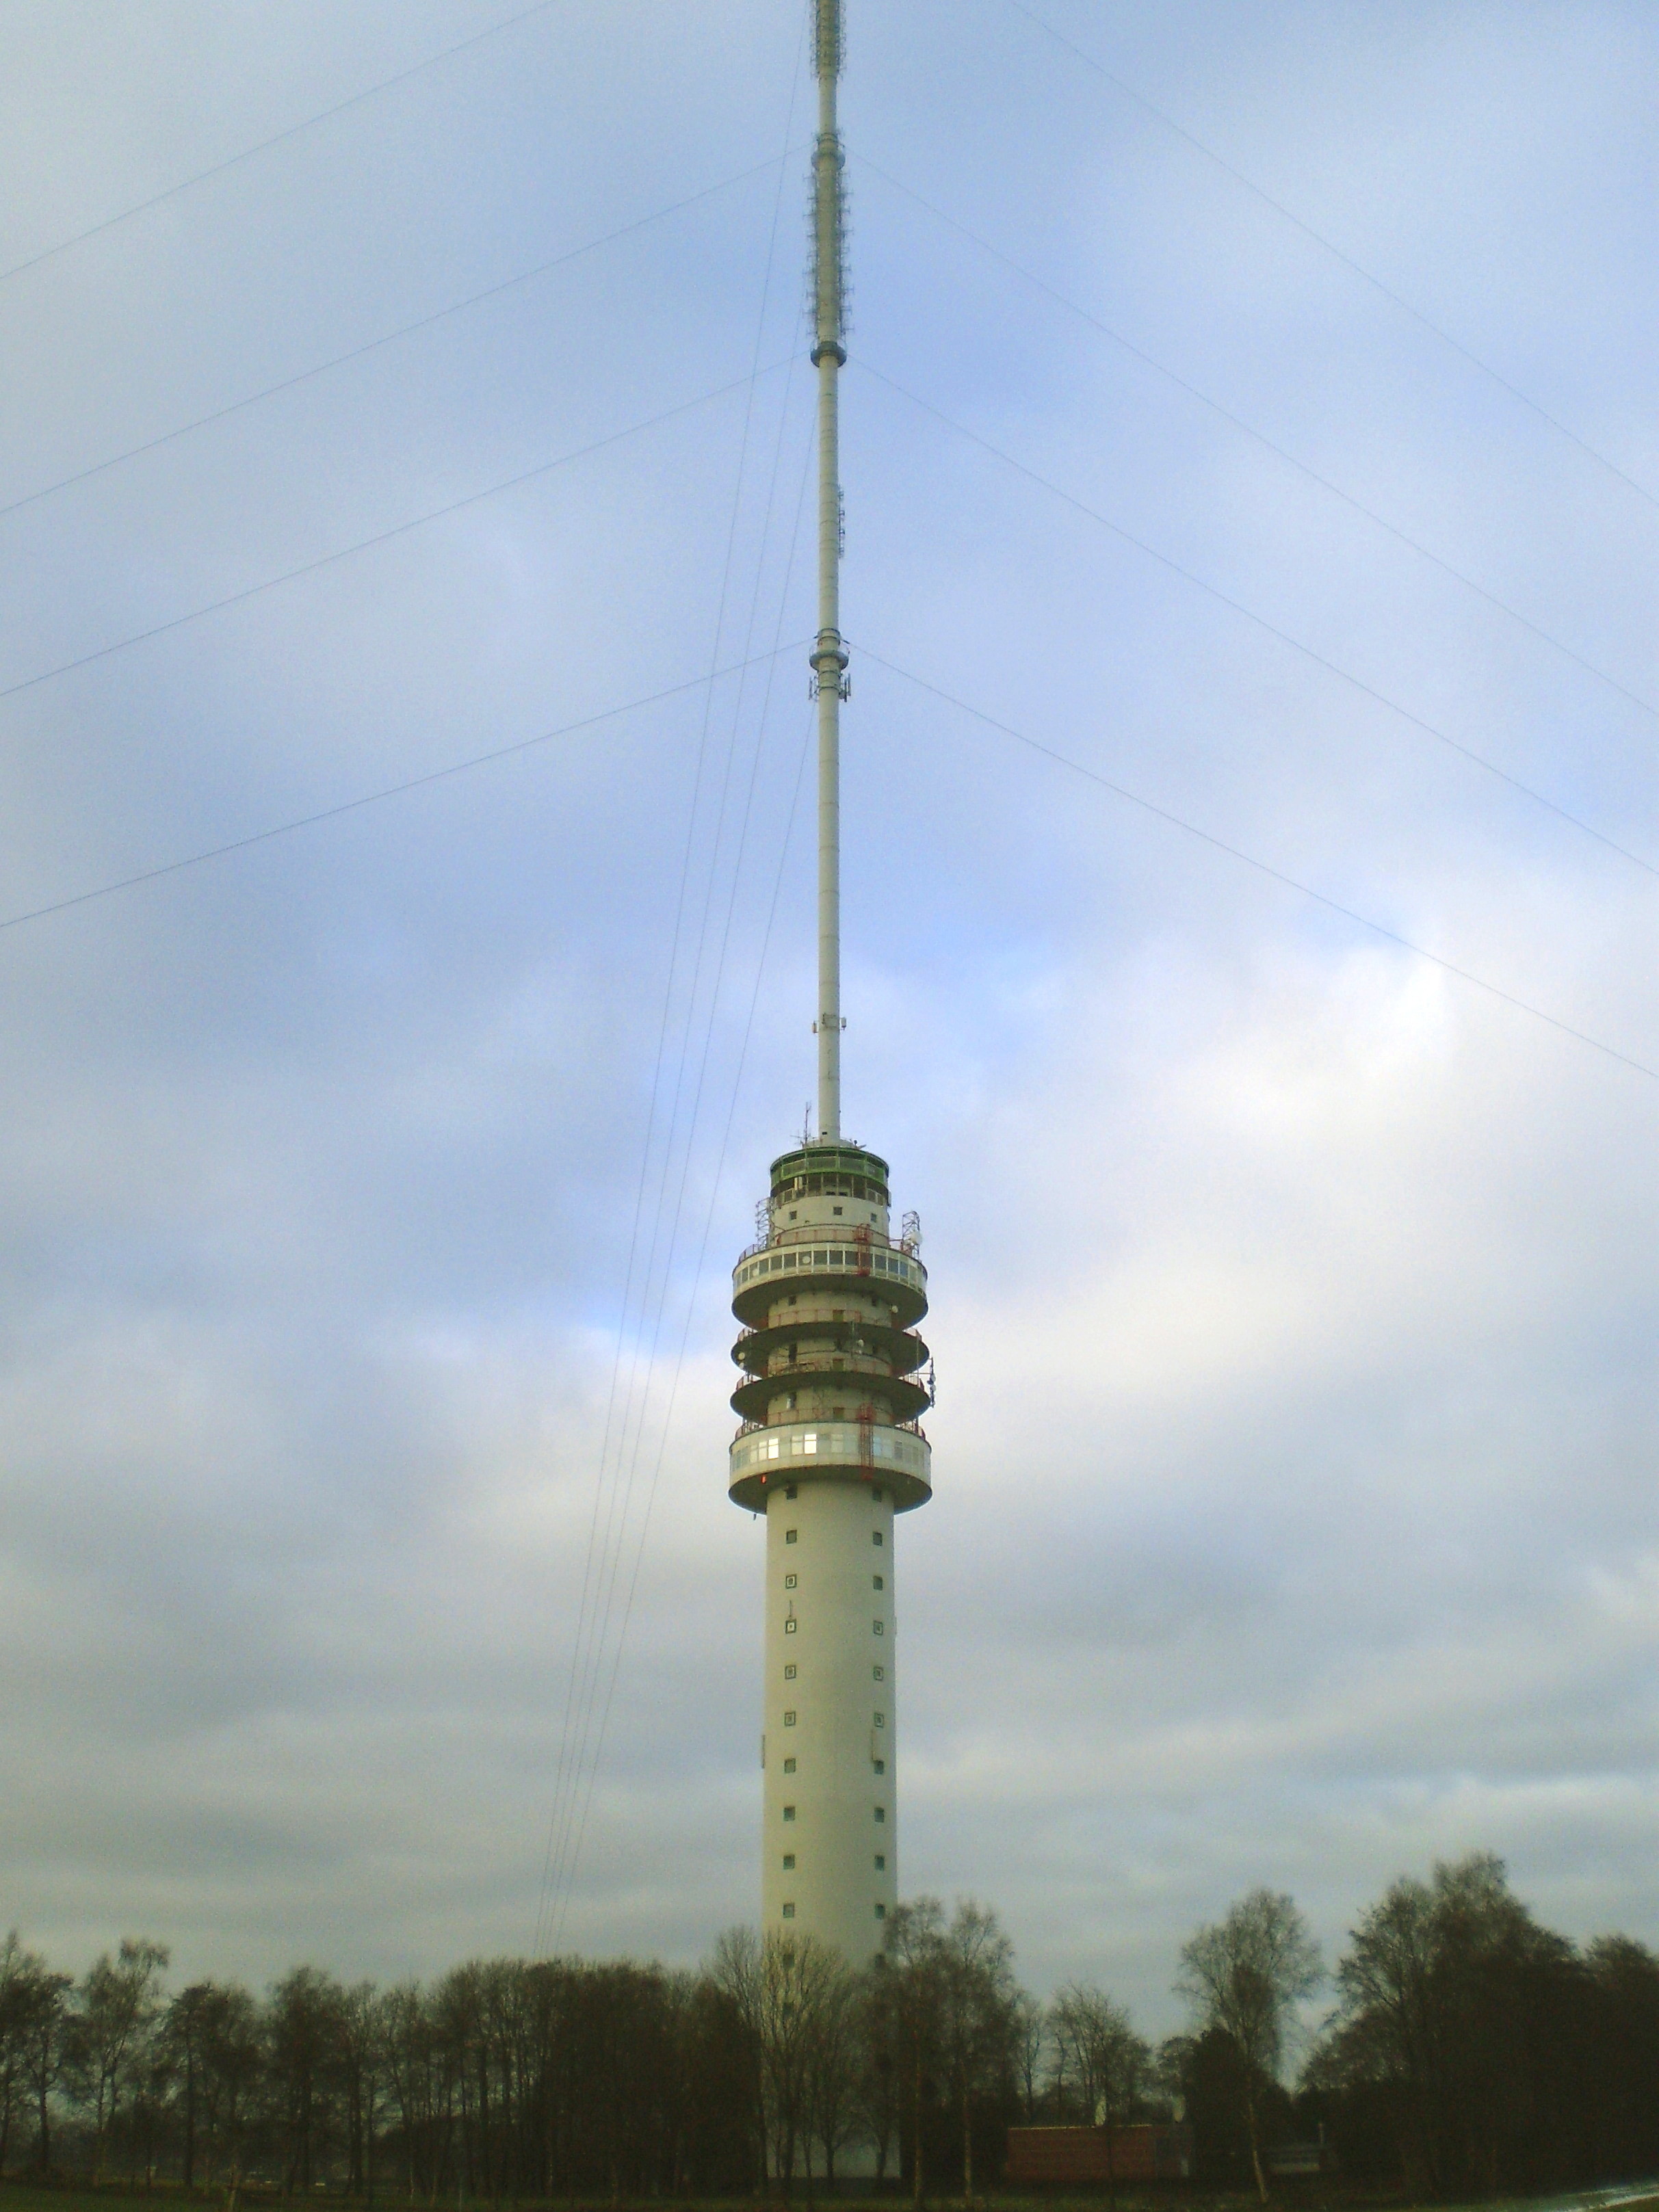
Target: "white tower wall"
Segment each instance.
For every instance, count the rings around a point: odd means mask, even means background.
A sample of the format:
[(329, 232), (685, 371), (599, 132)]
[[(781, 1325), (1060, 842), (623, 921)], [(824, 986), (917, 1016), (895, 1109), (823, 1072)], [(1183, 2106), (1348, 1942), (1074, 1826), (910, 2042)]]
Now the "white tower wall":
[(897, 1825), (894, 1789), (896, 1726), (891, 1492), (885, 1486), (803, 1477), (776, 1490), (768, 1503), (763, 1918), (767, 1929), (799, 1928), (836, 1946), (852, 1964), (865, 1964), (880, 1948), (884, 1921), (897, 1899)]

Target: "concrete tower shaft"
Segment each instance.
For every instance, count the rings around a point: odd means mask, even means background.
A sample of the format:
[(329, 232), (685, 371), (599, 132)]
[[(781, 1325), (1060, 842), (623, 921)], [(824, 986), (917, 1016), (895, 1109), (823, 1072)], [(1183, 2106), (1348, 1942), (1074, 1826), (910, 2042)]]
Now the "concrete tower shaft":
[(732, 1354), (744, 1373), (731, 1402), (745, 1419), (731, 1449), (730, 1496), (767, 1518), (763, 1911), (765, 1928), (811, 1933), (860, 1965), (876, 1953), (897, 1895), (897, 1689), (893, 1518), (931, 1496), (931, 1451), (916, 1417), (931, 1401), (928, 1349), (914, 1328), (927, 1308), (916, 1234), (891, 1237), (886, 1162), (860, 1147), (817, 1142), (785, 1154), (773, 1163), (766, 1237), (744, 1255), (733, 1273), (733, 1311), (743, 1326)]

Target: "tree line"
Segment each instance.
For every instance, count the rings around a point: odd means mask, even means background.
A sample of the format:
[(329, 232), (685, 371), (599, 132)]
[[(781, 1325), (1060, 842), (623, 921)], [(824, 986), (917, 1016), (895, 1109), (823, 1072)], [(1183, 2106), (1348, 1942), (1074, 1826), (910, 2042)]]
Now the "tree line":
[(896, 1909), (877, 1965), (858, 1973), (813, 1940), (730, 1930), (695, 1972), (627, 1961), (492, 1959), (385, 1988), (299, 1966), (258, 1996), (238, 1983), (203, 1980), (169, 1992), (165, 1946), (129, 1938), (76, 1980), (9, 1936), (0, 1948), (0, 2172), (177, 2180), (191, 2188), (335, 2189), (366, 2201), (763, 2194), (834, 2179), (854, 2148), (914, 2197), (979, 2191), (999, 2178), (1011, 2125), (1184, 2123), (1200, 2181), (1268, 2191), (1279, 2146), (1316, 2140), (1348, 2178), (1447, 2197), (1589, 2185), (1659, 2172), (1659, 1956), (1633, 1939), (1610, 1936), (1581, 1948), (1538, 1923), (1492, 1856), (1479, 1854), (1393, 1885), (1360, 1918), (1330, 1975), (1292, 1899), (1257, 1889), (1183, 1945), (1175, 1988), (1189, 2008), (1189, 2031), (1153, 2047), (1109, 1992), (1079, 1979), (1042, 2003), (1018, 1985), (1009, 1940), (989, 1909), (921, 1898)]

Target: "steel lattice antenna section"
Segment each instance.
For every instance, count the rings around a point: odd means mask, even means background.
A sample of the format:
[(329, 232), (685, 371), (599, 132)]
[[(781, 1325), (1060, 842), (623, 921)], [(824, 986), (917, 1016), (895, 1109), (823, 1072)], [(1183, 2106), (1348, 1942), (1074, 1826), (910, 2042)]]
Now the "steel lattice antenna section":
[(843, 547), (843, 505), (839, 473), (838, 378), (845, 362), (845, 156), (836, 123), (836, 90), (843, 52), (842, 0), (815, 0), (814, 46), (819, 108), (812, 165), (811, 360), (817, 373), (818, 486), (817, 632), (811, 659), (817, 710), (818, 757), (818, 918), (817, 1101), (820, 1139), (830, 1142), (841, 1135), (840, 866), (840, 708), (849, 695), (848, 656), (839, 629), (839, 569)]

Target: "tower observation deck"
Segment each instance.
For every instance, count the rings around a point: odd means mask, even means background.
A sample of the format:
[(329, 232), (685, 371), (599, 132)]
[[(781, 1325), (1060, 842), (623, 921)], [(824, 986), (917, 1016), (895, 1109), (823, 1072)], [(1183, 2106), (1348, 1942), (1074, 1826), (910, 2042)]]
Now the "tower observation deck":
[(773, 1161), (763, 1238), (743, 1254), (733, 1272), (732, 1310), (742, 1328), (732, 1354), (742, 1374), (731, 1401), (743, 1423), (730, 1449), (729, 1496), (767, 1521), (762, 1917), (765, 1933), (811, 1935), (860, 1966), (877, 1953), (897, 1894), (896, 1517), (931, 1498), (931, 1451), (918, 1418), (933, 1401), (931, 1357), (915, 1327), (927, 1311), (927, 1280), (914, 1216), (892, 1237), (887, 1161), (841, 1135), (840, 839), (839, 715), (851, 692), (837, 602), (843, 520), (838, 459), (837, 375), (844, 362), (844, 156), (835, 107), (842, 61), (842, 0), (811, 0), (819, 123), (812, 155), (812, 360), (818, 377), (818, 627), (810, 659), (818, 732), (818, 1133)]

